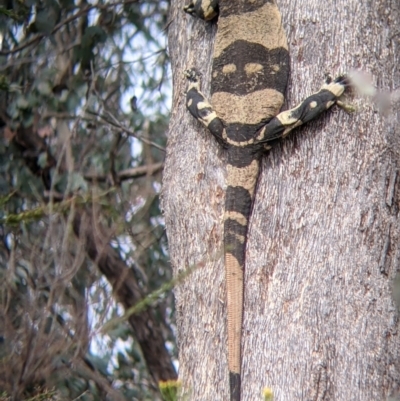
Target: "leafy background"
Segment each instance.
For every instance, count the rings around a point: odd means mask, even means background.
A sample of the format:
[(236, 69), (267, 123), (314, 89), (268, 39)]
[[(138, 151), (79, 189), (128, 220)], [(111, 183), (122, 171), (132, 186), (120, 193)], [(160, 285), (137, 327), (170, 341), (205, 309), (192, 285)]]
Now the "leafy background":
[(161, 400), (158, 383), (175, 379), (174, 303), (171, 291), (161, 292), (151, 304), (122, 319), (116, 319), (171, 279), (166, 240), (159, 201), (171, 88), (165, 32), (170, 1), (146, 1), (96, 2), (61, 0), (17, 0), (0, 2), (0, 317), (0, 399), (109, 400)]

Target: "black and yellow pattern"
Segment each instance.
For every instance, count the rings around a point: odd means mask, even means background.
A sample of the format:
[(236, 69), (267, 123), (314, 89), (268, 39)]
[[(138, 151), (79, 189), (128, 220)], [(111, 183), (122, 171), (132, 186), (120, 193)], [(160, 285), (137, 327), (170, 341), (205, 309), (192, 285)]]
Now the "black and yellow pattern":
[(241, 345), (241, 335), (243, 304), (243, 284), (247, 231), (259, 173), (260, 159), (272, 140), (284, 137), (294, 128), (315, 118), (336, 103), (345, 90), (346, 79), (341, 77), (324, 85), (320, 91), (310, 96), (295, 108), (279, 113), (283, 103), (289, 72), (289, 55), (286, 37), (282, 27), (281, 16), (274, 0), (233, 1), (197, 0), (185, 7), (185, 11), (208, 21), (218, 16), (218, 29), (214, 49), (211, 88), (211, 105), (200, 91), (199, 74), (193, 69), (185, 73), (190, 82), (187, 94), (187, 108), (193, 116), (205, 125), (227, 152), (227, 187), (224, 218), (224, 241), (228, 326), (228, 361), (230, 376), (230, 401), (240, 401)]

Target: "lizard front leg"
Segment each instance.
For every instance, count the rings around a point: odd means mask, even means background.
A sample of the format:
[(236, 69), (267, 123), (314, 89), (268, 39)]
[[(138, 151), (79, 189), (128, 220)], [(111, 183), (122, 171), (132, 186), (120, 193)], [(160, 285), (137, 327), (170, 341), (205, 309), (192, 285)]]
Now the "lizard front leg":
[(189, 70), (185, 71), (185, 75), (189, 81), (189, 87), (186, 96), (186, 104), (187, 108), (194, 118), (195, 118), (205, 126), (222, 146), (226, 146), (227, 145), (225, 129), (222, 122), (213, 109), (211, 105), (200, 90), (200, 81), (199, 74), (194, 68)]

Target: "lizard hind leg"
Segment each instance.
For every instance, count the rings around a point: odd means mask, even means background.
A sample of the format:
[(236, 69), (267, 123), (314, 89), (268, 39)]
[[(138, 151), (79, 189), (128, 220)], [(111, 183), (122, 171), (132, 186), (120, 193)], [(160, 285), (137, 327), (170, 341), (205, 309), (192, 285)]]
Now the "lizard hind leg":
[(332, 81), (330, 80), (323, 85), (319, 91), (306, 98), (304, 101), (292, 109), (287, 110), (280, 113), (269, 121), (259, 132), (255, 142), (260, 144), (264, 144), (275, 139), (286, 137), (293, 129), (318, 117), (324, 112), (337, 103), (341, 107), (340, 97), (349, 85), (348, 78), (343, 75)]
[(226, 132), (223, 123), (214, 110), (209, 102), (200, 90), (200, 74), (196, 69), (185, 70), (184, 76), (185, 75), (189, 82), (189, 86), (186, 95), (186, 107), (192, 115), (195, 118), (206, 127), (222, 146), (226, 146)]
[(202, 19), (208, 21), (210, 21), (215, 18), (218, 14), (218, 6), (219, 0), (193, 0), (182, 9), (187, 13), (191, 15)]

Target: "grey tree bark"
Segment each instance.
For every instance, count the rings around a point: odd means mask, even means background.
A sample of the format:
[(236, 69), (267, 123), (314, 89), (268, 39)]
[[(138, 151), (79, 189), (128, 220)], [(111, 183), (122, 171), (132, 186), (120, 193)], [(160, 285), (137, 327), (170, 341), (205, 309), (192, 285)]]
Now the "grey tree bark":
[[(373, 101), (356, 96), (351, 102), (358, 107), (356, 113), (349, 115), (337, 107), (318, 120), (298, 130), (271, 151), (264, 160), (251, 221), (246, 259), (244, 321), (242, 335), (242, 401), (260, 400), (262, 387), (271, 387), (276, 401), (309, 400), (385, 400), (400, 393), (400, 347), (398, 313), (392, 297), (392, 281), (400, 266), (399, 215), (400, 195), (398, 185), (400, 118), (398, 103), (380, 113)], [(211, 135), (185, 111), (183, 70), (195, 66), (203, 73), (203, 91), (207, 94), (209, 90), (212, 50), (216, 25), (193, 19), (182, 11), (184, 0), (172, 1), (169, 31), (169, 48), (172, 64), (174, 91), (167, 157), (164, 173), (163, 203), (172, 262), (176, 273), (193, 266), (198, 267), (176, 290), (178, 337), (180, 353), (179, 375), (190, 400), (228, 400), (228, 389), (224, 275), (222, 250), (225, 164), (224, 155)], [(291, 107), (319, 88), (327, 71), (334, 75), (356, 69), (370, 73), (379, 88), (393, 94), (400, 85), (400, 3), (393, 0), (362, 2), (358, 0), (339, 0), (328, 2), (313, 0), (278, 0), (291, 52), (291, 73), (286, 108)]]

